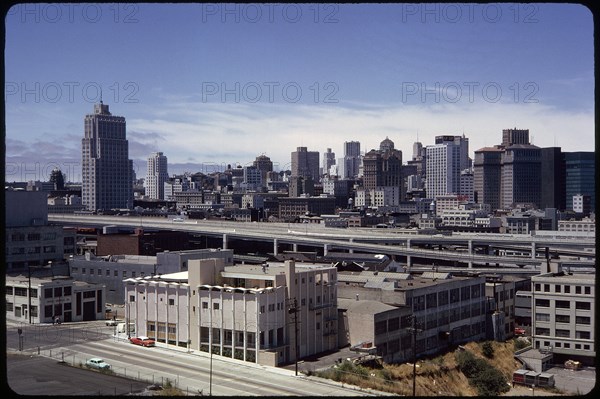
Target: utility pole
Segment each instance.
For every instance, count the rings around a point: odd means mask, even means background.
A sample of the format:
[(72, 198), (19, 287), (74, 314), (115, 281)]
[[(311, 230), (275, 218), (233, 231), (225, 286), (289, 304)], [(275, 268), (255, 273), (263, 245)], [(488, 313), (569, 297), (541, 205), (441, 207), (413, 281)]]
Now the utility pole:
[(294, 298), (291, 306), (289, 307), (288, 312), (289, 314), (293, 314), (294, 319), (295, 339), (295, 374), (297, 377), (298, 373), (298, 363), (299, 353), (298, 330), (298, 314), (299, 310), (297, 304), (297, 300), (298, 299)]
[(413, 361), (413, 379), (412, 383), (413, 393), (413, 397), (416, 397), (416, 344), (417, 332), (421, 330), (416, 328), (417, 322), (416, 317), (417, 316), (413, 314), (411, 318), (412, 318), (412, 325), (410, 329), (412, 333)]

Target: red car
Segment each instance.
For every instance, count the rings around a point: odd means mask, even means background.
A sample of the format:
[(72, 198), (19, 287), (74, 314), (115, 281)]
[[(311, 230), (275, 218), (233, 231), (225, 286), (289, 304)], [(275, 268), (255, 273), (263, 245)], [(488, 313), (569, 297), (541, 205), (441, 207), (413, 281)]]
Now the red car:
[(130, 339), (130, 343), (142, 346), (147, 347), (155, 346), (155, 340), (151, 338), (149, 338), (145, 336), (140, 336), (136, 337), (131, 337)]
[(520, 328), (519, 327), (515, 328), (515, 335), (524, 335), (526, 334), (526, 330), (524, 328)]

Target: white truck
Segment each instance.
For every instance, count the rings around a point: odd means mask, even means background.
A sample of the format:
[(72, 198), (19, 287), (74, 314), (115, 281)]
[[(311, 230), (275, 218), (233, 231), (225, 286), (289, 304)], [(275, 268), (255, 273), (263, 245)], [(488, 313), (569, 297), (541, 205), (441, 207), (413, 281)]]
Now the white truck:
[[(117, 324), (116, 325), (117, 333), (128, 333), (135, 334), (135, 323), (127, 323), (121, 322)], [(126, 329), (126, 325), (128, 325), (128, 330)]]

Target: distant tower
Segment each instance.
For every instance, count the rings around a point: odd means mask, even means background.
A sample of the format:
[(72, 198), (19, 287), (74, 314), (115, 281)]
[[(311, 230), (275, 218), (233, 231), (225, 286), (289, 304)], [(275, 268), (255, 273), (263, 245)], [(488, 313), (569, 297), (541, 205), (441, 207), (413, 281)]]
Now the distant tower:
[(89, 210), (123, 208), (132, 208), (133, 204), (133, 164), (129, 157), (125, 118), (120, 116), (113, 116), (109, 111), (109, 107), (101, 102), (94, 105), (94, 113), (86, 115), (84, 121), (84, 137), (82, 141), (82, 203)]
[(291, 176), (296, 177), (310, 178), (314, 182), (319, 182), (320, 178), (319, 157), (319, 151), (308, 151), (306, 147), (297, 147), (297, 151), (291, 153)]
[(335, 155), (336, 154), (331, 151), (331, 148), (327, 148), (327, 151), (324, 153), (323, 158), (323, 165), (322, 163), (323, 170), (323, 174), (329, 174), (330, 172), (331, 166), (335, 165), (336, 164)]
[(165, 200), (164, 189), (164, 184), (168, 181), (167, 158), (162, 152), (155, 152), (148, 158), (147, 165), (147, 175), (145, 181), (146, 196), (153, 199)]

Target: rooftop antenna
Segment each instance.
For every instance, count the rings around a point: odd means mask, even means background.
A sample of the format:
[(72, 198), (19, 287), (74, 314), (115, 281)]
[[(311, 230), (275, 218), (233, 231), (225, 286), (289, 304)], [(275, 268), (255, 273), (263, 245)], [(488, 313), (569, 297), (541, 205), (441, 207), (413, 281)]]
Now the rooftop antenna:
[(102, 88), (100, 88), (100, 104), (103, 104), (102, 95)]

